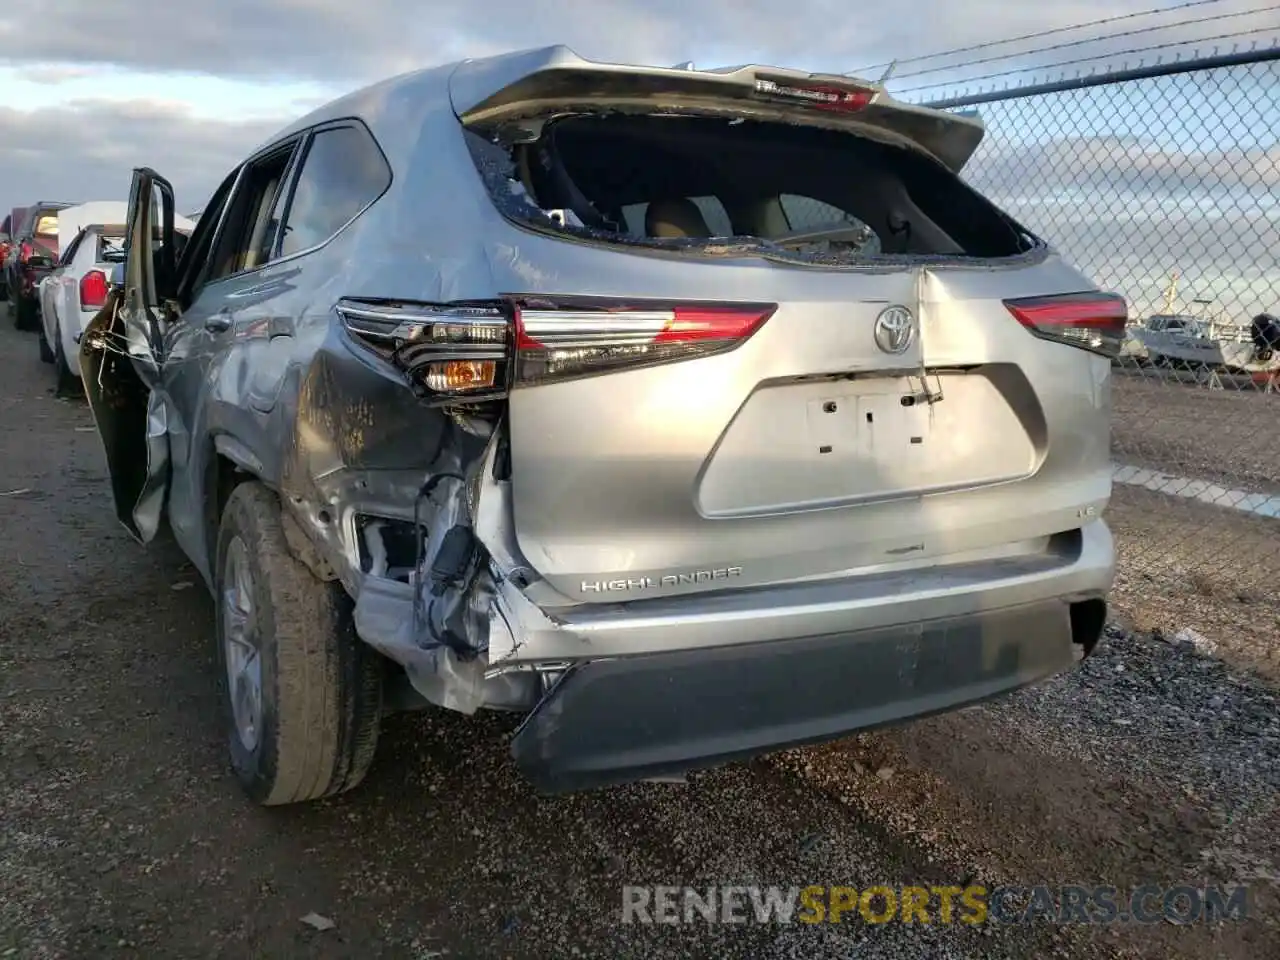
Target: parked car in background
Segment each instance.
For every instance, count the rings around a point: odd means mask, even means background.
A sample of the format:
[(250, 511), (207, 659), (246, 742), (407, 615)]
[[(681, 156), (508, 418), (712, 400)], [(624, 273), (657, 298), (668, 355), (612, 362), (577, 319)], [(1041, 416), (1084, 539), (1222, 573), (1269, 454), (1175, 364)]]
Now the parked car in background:
[(59, 202), (40, 201), (27, 208), (22, 224), (10, 239), (12, 247), (6, 265), (6, 281), (9, 294), (8, 307), (15, 326), (19, 329), (36, 329), (38, 308), (38, 284), (55, 265), (59, 257), (59, 212), (72, 204)]
[(17, 257), (17, 247), (12, 240), (20, 229), (25, 219), (27, 207), (14, 207), (6, 217), (5, 241), (3, 245), (3, 256), (0, 256), (0, 286), (3, 290), (3, 298), (7, 300), (9, 295), (8, 282), (8, 267), (11, 259)]
[(516, 764), (541, 791), (560, 792), (673, 774), (979, 701), (1061, 672), (1093, 649), (1103, 629), (1115, 555), (1103, 514), (1111, 493), (1109, 380), (1128, 310), (958, 176), (984, 135), (980, 120), (903, 103), (866, 81), (756, 65), (710, 72), (594, 63), (556, 47), (426, 69), (341, 98), (280, 132), (233, 170), (213, 195), (182, 256), (175, 256), (172, 188), (152, 169), (134, 171), (123, 297), (93, 320), (81, 344), (85, 389), (106, 450), (118, 518), (143, 542), (166, 523), (213, 593), (231, 765), (250, 797), (270, 805), (326, 796), (358, 784), (373, 757), (383, 710), (416, 701), (468, 713), (484, 707), (528, 714), (510, 744)]
[(7, 300), (7, 282), (5, 278), (6, 272), (4, 268), (11, 246), (11, 237), (13, 229), (13, 213), (6, 215), (4, 219), (0, 224), (0, 300)]
[[(59, 214), (59, 228), (64, 244), (57, 266), (40, 282), (40, 359), (55, 365), (58, 393), (76, 391), (80, 388), (79, 344), (85, 327), (106, 302), (110, 275), (114, 265), (123, 262), (128, 204), (123, 201), (98, 201), (65, 208)], [(194, 224), (185, 218), (176, 217), (175, 229), (188, 236)]]

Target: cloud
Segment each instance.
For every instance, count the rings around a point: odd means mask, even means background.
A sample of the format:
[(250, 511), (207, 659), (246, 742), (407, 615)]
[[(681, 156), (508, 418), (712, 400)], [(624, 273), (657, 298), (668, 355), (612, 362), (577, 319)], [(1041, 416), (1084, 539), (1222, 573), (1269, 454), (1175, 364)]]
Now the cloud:
[(1255, 203), (1265, 203), (1268, 195), (1280, 190), (1280, 145), (1242, 145), (1227, 143), (1193, 151), (1158, 149), (1147, 138), (1104, 136), (1066, 136), (1047, 143), (1020, 145), (998, 144), (975, 156), (968, 175), (980, 188), (1010, 192), (1020, 185), (1040, 194), (1068, 188), (1117, 189), (1158, 194), (1176, 199), (1181, 192), (1221, 188), (1239, 196), (1257, 192)]
[(23, 72), (23, 79), (32, 83), (54, 86), (94, 76), (100, 71), (91, 66), (79, 66), (68, 64), (35, 64), (27, 67)]
[(218, 122), (194, 117), (184, 106), (162, 102), (80, 101), (63, 107), (27, 112), (0, 106), (0, 211), (38, 199), (77, 201), (127, 198), (133, 167), (148, 165), (173, 179), (180, 209), (198, 208), (218, 184), (247, 153), (287, 122), (285, 117), (278, 121)]
[[(553, 43), (566, 43), (586, 57), (670, 64), (689, 59), (705, 64), (764, 59), (835, 71), (1058, 27), (1150, 8), (1153, 0), (1044, 0), (1034, 3), (1009, 3), (1005, 0), (925, 0), (864, 8), (838, 0), (779, 3), (774, 0), (711, 0), (693, 5), (681, 0), (529, 0), (423, 5), (414, 0), (220, 0), (130, 0), (128, 16), (100, 0), (61, 0), (42, 9), (39, 30), (24, 30), (14, 4), (0, 14), (0, 48), (6, 61), (110, 64), (134, 70), (207, 72), (216, 75), (349, 81), (387, 76), (417, 66)], [(1214, 12), (1250, 8), (1250, 0), (1225, 0)], [(1202, 36), (1213, 35), (1213, 24), (1190, 29)], [(1227, 22), (1226, 29), (1242, 29), (1247, 19)], [(1169, 15), (1142, 23), (1168, 23)]]
[(1280, 305), (1280, 285), (1275, 274), (1275, 251), (1280, 249), (1280, 146), (1227, 143), (1198, 150), (1158, 149), (1148, 137), (1065, 137), (1048, 143), (1014, 144), (997, 141), (978, 150), (966, 171), (966, 178), (1028, 227), (1047, 239), (1098, 283), (1126, 294), (1136, 314), (1163, 310), (1164, 289), (1172, 272), (1179, 271), (1183, 296), (1209, 298), (1228, 318), (1240, 320)]
[[(61, 0), (42, 9), (39, 31), (28, 29), (11, 3), (0, 9), (0, 66), (11, 65), (28, 83), (66, 86), (57, 99), (106, 89), (95, 77), (153, 83), (156, 96), (188, 95), (195, 73), (263, 91), (255, 118), (228, 107), (219, 120), (215, 106), (226, 102), (226, 92), (203, 95), (200, 119), (184, 104), (137, 100), (83, 101), (25, 112), (0, 106), (0, 210), (39, 197), (75, 199), (124, 198), (132, 166), (147, 164), (174, 178), (181, 209), (195, 209), (250, 148), (324, 99), (281, 91), (345, 90), (416, 67), (561, 42), (588, 58), (662, 64), (691, 60), (701, 67), (758, 61), (833, 71), (873, 68), (900, 57), (894, 89), (1046, 66), (1101, 52), (1124, 58), (1123, 50), (1274, 25), (1274, 11), (1259, 10), (1256, 0), (1224, 0), (1209, 5), (930, 60), (935, 52), (1151, 9), (1154, 0), (1049, 0), (1012, 4), (1002, 0), (913, 0), (895, 5), (850, 6), (842, 0), (782, 4), (755, 0), (527, 0), (424, 6), (409, 0), (132, 0), (127, 17), (98, 0)], [(1190, 76), (1174, 83), (982, 106), (991, 134), (970, 168), (979, 184), (1109, 283), (1145, 283), (1177, 264), (1199, 261), (1247, 300), (1255, 296), (1254, 250), (1279, 248), (1275, 199), (1280, 182), (1279, 111), (1256, 106), (1274, 102), (1280, 67), (1256, 70), (1257, 90), (1236, 84), (1236, 75)], [(1083, 37), (1245, 12), (1244, 16), (1120, 38), (1087, 47), (1070, 46)], [(282, 115), (258, 119), (276, 102)], [(1054, 45), (1060, 48), (1027, 55), (1027, 49)], [(1235, 249), (1247, 242), (1249, 264)]]

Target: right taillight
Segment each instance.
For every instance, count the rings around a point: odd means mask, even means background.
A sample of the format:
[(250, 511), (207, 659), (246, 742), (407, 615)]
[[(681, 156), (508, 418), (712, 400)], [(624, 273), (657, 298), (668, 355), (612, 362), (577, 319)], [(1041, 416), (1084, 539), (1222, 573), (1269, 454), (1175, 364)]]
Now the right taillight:
[(603, 373), (634, 366), (657, 364), (717, 354), (734, 348), (751, 336), (775, 311), (776, 305), (631, 305), (612, 308), (592, 306), (575, 309), (519, 306), (515, 318), (517, 357), (516, 381), (529, 383)]
[(335, 307), (346, 328), (359, 342), (410, 375), (412, 383), (423, 397), (438, 403), (476, 401), (503, 396), (510, 387), (601, 374), (635, 367), (703, 357), (732, 350), (753, 334), (777, 310), (774, 304), (732, 304), (604, 303), (515, 298), (507, 301), (434, 305), (343, 300)]
[(34, 248), (31, 243), (24, 242), (20, 244), (19, 253), (19, 261), (24, 265), (28, 262), (34, 252)]
[(104, 272), (96, 270), (92, 270), (83, 275), (79, 283), (79, 298), (82, 309), (94, 309), (101, 308), (106, 302), (108, 291), (108, 281)]
[(1024, 328), (1040, 338), (1085, 349), (1110, 358), (1118, 357), (1124, 341), (1128, 312), (1125, 299), (1117, 294), (1089, 292), (1008, 300), (1003, 301), (1005, 306)]

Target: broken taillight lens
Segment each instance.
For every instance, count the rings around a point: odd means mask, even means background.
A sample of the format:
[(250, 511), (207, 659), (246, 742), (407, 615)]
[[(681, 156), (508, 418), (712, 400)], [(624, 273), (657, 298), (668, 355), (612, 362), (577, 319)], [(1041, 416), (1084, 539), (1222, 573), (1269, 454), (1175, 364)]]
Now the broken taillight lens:
[(1085, 349), (1110, 358), (1118, 357), (1124, 342), (1128, 311), (1125, 299), (1117, 294), (1090, 292), (1006, 300), (1004, 305), (1023, 327), (1040, 338)]
[(90, 270), (82, 277), (79, 283), (79, 297), (82, 310), (89, 309), (99, 309), (105, 304), (108, 292), (108, 281), (104, 272), (97, 270)]
[(336, 309), (347, 330), (357, 341), (408, 374), (420, 395), (437, 402), (477, 401), (501, 396), (512, 386), (594, 375), (630, 368), (709, 356), (733, 349), (750, 337), (776, 310), (775, 304), (687, 304), (556, 301), (515, 298), (505, 302), (437, 305), (341, 300)]

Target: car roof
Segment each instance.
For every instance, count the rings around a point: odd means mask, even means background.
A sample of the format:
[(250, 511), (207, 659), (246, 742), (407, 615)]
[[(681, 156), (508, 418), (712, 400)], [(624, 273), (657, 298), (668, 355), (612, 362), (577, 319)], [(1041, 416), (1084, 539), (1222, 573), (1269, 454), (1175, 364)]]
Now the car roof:
[[(694, 71), (686, 67), (654, 67), (586, 60), (565, 45), (553, 45), (481, 58), (467, 59), (400, 74), (357, 90), (321, 106), (278, 131), (247, 156), (252, 158), (291, 136), (322, 123), (356, 117), (369, 125), (380, 143), (413, 113), (441, 107), (464, 112), (502, 89), (539, 74), (554, 74), (558, 71), (577, 71), (599, 77), (633, 74), (640, 77), (702, 78), (709, 86), (752, 84), (758, 71), (796, 82), (819, 82), (824, 75), (786, 68), (754, 64)], [(982, 138), (983, 124), (976, 115), (943, 112), (900, 101), (872, 82), (844, 76), (830, 79), (877, 88), (886, 110), (900, 117), (934, 148), (941, 142), (946, 148), (938, 154), (953, 170), (962, 167)]]
[(126, 201), (91, 201), (62, 209), (59, 214), (60, 232), (69, 237), (73, 236), (88, 224), (106, 222), (126, 222), (128, 215), (128, 205)]

